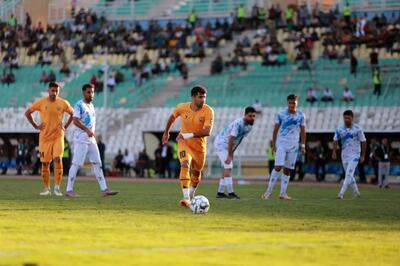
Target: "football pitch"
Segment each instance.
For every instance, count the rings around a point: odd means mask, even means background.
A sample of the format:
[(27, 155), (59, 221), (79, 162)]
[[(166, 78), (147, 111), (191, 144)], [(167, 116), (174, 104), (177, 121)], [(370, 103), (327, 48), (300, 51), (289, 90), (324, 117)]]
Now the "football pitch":
[(40, 197), (41, 184), (40, 180), (22, 180), (0, 179), (0, 265), (291, 265), (400, 265), (400, 188), (381, 190), (374, 188), (361, 188), (362, 198), (351, 199), (350, 190), (343, 201), (335, 199), (339, 187), (324, 187), (289, 185), (288, 193), (296, 200), (290, 201), (277, 200), (279, 186), (275, 188), (273, 199), (263, 202), (260, 197), (265, 185), (236, 185), (236, 190), (242, 200), (215, 199), (216, 184), (201, 184), (197, 194), (206, 195), (212, 205), (207, 215), (196, 215), (177, 205), (181, 195), (178, 183), (109, 181), (110, 187), (121, 192), (117, 197), (101, 198), (95, 181), (76, 180), (76, 191), (82, 197), (73, 199), (62, 197)]

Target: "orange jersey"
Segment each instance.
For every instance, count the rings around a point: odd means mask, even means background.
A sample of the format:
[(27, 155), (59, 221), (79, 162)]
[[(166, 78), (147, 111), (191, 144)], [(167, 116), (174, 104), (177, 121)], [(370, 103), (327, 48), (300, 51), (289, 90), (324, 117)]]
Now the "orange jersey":
[[(203, 106), (199, 111), (193, 111), (190, 106), (190, 103), (182, 103), (178, 104), (172, 115), (176, 118), (181, 117), (181, 133), (193, 133), (201, 130), (208, 126), (213, 127), (214, 117), (214, 112), (212, 108), (205, 104)], [(199, 138), (194, 138), (183, 140), (182, 141), (190, 147), (193, 151), (206, 152), (207, 137), (203, 137)]]
[(33, 103), (30, 108), (31, 111), (39, 111), (41, 120), (44, 125), (44, 129), (40, 131), (39, 140), (42, 142), (52, 141), (64, 136), (64, 131), (62, 130), (60, 125), (62, 124), (64, 115), (64, 111), (72, 115), (73, 114), (73, 110), (69, 103), (65, 100), (61, 98), (57, 98), (54, 102), (51, 102), (48, 97), (44, 97)]

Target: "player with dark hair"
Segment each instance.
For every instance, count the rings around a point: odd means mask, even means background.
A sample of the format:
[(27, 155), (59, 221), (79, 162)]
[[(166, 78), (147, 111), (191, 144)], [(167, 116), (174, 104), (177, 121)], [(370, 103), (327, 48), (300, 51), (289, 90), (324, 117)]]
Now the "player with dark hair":
[(191, 89), (191, 102), (183, 103), (178, 104), (168, 120), (162, 139), (163, 144), (167, 144), (170, 134), (170, 129), (179, 116), (182, 120), (180, 132), (176, 139), (178, 143), (178, 156), (180, 161), (181, 167), (179, 178), (183, 194), (183, 198), (180, 202), (181, 206), (190, 207), (190, 201), (193, 197), (196, 189), (201, 179), (201, 173), (204, 167), (206, 158), (206, 152), (207, 138), (211, 133), (213, 125), (214, 115), (213, 109), (205, 103), (207, 91), (203, 86), (197, 85)]
[[(64, 150), (64, 133), (72, 121), (73, 110), (68, 101), (59, 97), (60, 87), (56, 82), (50, 82), (48, 88), (48, 96), (40, 99), (32, 104), (25, 113), (25, 116), (35, 129), (40, 130), (39, 139), (39, 148), (41, 165), (41, 170), (44, 187), (44, 189), (39, 195), (46, 196), (51, 195), (50, 186), (50, 162), (53, 161), (54, 167), (54, 180), (55, 178), (54, 193), (57, 196), (62, 196), (60, 188), (63, 172), (62, 158)], [(32, 112), (39, 111), (41, 123), (37, 124), (33, 119)], [(67, 122), (63, 124), (64, 113), (68, 113), (70, 116)]]
[[(221, 130), (221, 131), (217, 136), (214, 142), (215, 150), (221, 162), (223, 169), (223, 173), (221, 178), (219, 182), (219, 186), (217, 194), (217, 198), (241, 199), (235, 194), (233, 187), (232, 173), (234, 152), (239, 145), (243, 139), (251, 130), (255, 120), (256, 114), (256, 109), (252, 107), (246, 107), (244, 116), (236, 119)], [(228, 195), (225, 194), (225, 186), (227, 189)]]
[(354, 175), (358, 162), (363, 163), (365, 158), (366, 148), (366, 139), (363, 131), (361, 127), (357, 124), (353, 123), (353, 119), (354, 115), (351, 110), (346, 110), (343, 114), (343, 124), (338, 126), (335, 132), (334, 138), (334, 142), (332, 154), (332, 157), (335, 161), (337, 157), (336, 151), (338, 148), (338, 142), (341, 141), (341, 155), (343, 167), (345, 171), (345, 178), (339, 193), (338, 195), (338, 199), (343, 199), (344, 194), (349, 185), (353, 190), (353, 197), (359, 197), (360, 193), (358, 189)]
[(275, 160), (275, 166), (270, 176), (268, 187), (266, 192), (262, 196), (263, 199), (269, 199), (276, 182), (281, 177), (281, 182), (280, 199), (289, 200), (291, 199), (286, 192), (290, 177), (290, 170), (294, 170), (299, 146), (299, 139), (301, 142), (301, 146), (300, 144), (302, 154), (305, 154), (305, 143), (306, 139), (305, 122), (305, 114), (301, 111), (297, 110), (298, 100), (298, 96), (292, 94), (287, 96), (287, 108), (276, 115), (275, 120), (275, 124), (273, 132), (273, 137), (272, 144), (273, 150), (276, 155)]
[(74, 133), (74, 151), (72, 165), (69, 172), (66, 193), (66, 197), (77, 197), (78, 195), (74, 192), (73, 188), (79, 168), (83, 166), (87, 155), (92, 164), (92, 168), (100, 187), (101, 193), (103, 197), (116, 195), (119, 192), (112, 191), (108, 189), (102, 168), (102, 165), (99, 151), (95, 137), (95, 110), (92, 102), (94, 97), (94, 85), (90, 84), (86, 84), (82, 86), (83, 99), (78, 101), (74, 106), (73, 121), (75, 126), (77, 127)]

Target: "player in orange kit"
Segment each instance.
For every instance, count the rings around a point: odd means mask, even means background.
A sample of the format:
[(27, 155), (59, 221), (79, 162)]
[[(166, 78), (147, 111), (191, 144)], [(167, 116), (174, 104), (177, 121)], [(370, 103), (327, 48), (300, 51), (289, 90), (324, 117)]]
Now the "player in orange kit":
[(205, 166), (207, 137), (210, 136), (213, 127), (214, 113), (213, 109), (205, 103), (207, 91), (203, 86), (199, 85), (192, 88), (191, 93), (192, 101), (178, 104), (168, 120), (161, 143), (166, 144), (168, 141), (171, 127), (177, 118), (181, 117), (182, 122), (180, 132), (176, 139), (178, 143), (178, 156), (180, 161), (181, 167), (179, 178), (183, 194), (183, 198), (180, 202), (181, 206), (190, 207), (190, 200), (194, 195), (196, 189), (201, 179), (201, 172)]
[[(71, 123), (73, 119), (73, 109), (67, 101), (59, 97), (60, 86), (54, 82), (50, 82), (48, 89), (48, 97), (44, 97), (33, 103), (25, 114), (28, 120), (34, 128), (40, 130), (39, 139), (39, 144), (40, 158), (42, 165), (41, 170), (44, 187), (44, 191), (39, 194), (43, 196), (51, 195), (50, 186), (50, 162), (53, 161), (54, 165), (54, 175), (55, 179), (54, 194), (57, 196), (62, 196), (60, 189), (61, 180), (63, 174), (62, 157), (64, 149), (64, 131)], [(38, 111), (40, 115), (41, 122), (39, 125), (33, 120), (32, 113)], [(67, 112), (70, 116), (66, 124), (63, 125), (64, 112)]]

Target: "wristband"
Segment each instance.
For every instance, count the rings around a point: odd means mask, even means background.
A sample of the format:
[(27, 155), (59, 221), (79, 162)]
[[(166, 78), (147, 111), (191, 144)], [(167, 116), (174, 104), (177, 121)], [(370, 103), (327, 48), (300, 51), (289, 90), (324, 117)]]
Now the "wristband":
[(194, 134), (192, 133), (181, 133), (181, 134), (184, 140), (185, 139), (189, 139), (194, 137)]
[(301, 144), (301, 148), (305, 148), (306, 147), (305, 144)]

